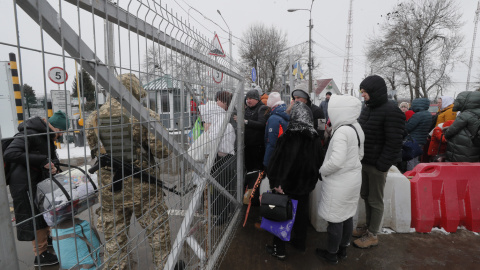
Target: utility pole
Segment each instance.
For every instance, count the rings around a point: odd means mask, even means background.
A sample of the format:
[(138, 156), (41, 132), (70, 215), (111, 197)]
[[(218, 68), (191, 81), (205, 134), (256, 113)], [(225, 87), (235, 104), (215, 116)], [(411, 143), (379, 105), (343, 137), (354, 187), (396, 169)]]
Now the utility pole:
[(351, 50), (353, 46), (353, 36), (352, 32), (353, 16), (353, 10), (352, 8), (353, 0), (350, 0), (350, 5), (348, 17), (348, 24), (347, 29), (346, 40), (345, 44), (346, 50), (345, 54), (343, 72), (342, 91), (344, 94), (348, 94), (350, 89), (353, 89), (353, 83), (351, 82), (352, 66)]
[(474, 28), (473, 38), (472, 42), (471, 53), (469, 62), (467, 79), (466, 88), (467, 92), (469, 90), (470, 80), (471, 71), (473, 60), (474, 52), (476, 37), (478, 23), (480, 11), (480, 0), (479, 1), (477, 5), (477, 9), (475, 13)]
[(309, 57), (308, 62), (309, 74), (309, 78), (308, 91), (310, 95), (312, 92), (312, 76), (313, 76), (312, 72), (313, 68), (312, 53), (311, 42), (312, 44), (311, 32), (313, 27), (312, 22), (311, 13), (313, 5), (314, 0), (312, 0), (310, 9), (289, 9), (286, 11), (290, 12), (294, 12), (300, 10), (304, 10), (309, 11), (310, 15), (309, 22)]

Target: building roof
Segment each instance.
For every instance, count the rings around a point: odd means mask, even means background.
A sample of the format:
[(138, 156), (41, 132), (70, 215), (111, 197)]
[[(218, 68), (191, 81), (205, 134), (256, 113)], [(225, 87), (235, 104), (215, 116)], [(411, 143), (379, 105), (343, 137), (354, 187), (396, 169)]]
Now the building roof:
[(315, 90), (314, 90), (317, 95), (321, 93), (325, 89), (327, 89), (327, 91), (332, 91), (333, 89), (333, 83), (332, 85), (333, 79), (331, 78), (329, 79), (324, 79), (316, 80), (317, 89), (316, 87)]

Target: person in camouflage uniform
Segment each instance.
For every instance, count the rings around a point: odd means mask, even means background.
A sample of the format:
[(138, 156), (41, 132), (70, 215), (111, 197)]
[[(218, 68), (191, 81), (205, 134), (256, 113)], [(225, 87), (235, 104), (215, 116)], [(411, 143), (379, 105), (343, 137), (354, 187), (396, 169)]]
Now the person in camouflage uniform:
[[(163, 190), (156, 185), (143, 182), (138, 178), (127, 177), (117, 183), (112, 183), (114, 171), (110, 167), (102, 167), (98, 172), (101, 185), (101, 207), (97, 210), (99, 225), (103, 232), (106, 240), (105, 253), (106, 269), (127, 269), (131, 263), (131, 259), (128, 255), (128, 242), (137, 240), (128, 236), (128, 232), (132, 214), (145, 230), (148, 236), (157, 269), (162, 269), (165, 263), (171, 247), (167, 207), (163, 199)], [(93, 158), (97, 157), (103, 152), (143, 169), (151, 175), (160, 179), (159, 169), (154, 157), (159, 158), (166, 158), (170, 153), (167, 147), (162, 144), (162, 140), (151, 133), (123, 108), (120, 102), (109, 96), (106, 101), (98, 111), (94, 111), (88, 118), (85, 125), (87, 138)], [(122, 74), (119, 79), (138, 101), (147, 94), (140, 84), (139, 80), (132, 74)], [(150, 110), (150, 119), (160, 120), (159, 115)]]

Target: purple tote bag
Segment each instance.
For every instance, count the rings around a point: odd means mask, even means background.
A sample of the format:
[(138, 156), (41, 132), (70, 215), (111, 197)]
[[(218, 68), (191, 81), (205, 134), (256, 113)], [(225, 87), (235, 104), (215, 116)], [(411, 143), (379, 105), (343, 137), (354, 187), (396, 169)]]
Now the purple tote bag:
[(290, 241), (291, 232), (295, 220), (298, 202), (297, 200), (291, 199), (292, 203), (292, 218), (291, 220), (281, 221), (272, 221), (265, 218), (262, 218), (261, 227), (262, 228), (281, 239), (283, 241)]

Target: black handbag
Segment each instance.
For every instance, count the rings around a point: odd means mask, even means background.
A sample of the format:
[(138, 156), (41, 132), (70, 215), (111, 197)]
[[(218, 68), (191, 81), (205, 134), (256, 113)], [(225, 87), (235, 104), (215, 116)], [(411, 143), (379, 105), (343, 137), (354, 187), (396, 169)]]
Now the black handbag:
[(262, 196), (260, 210), (260, 215), (265, 218), (274, 221), (284, 221), (292, 219), (292, 204), (291, 199), (287, 196), (289, 195), (281, 194), (267, 193), (263, 193)]

